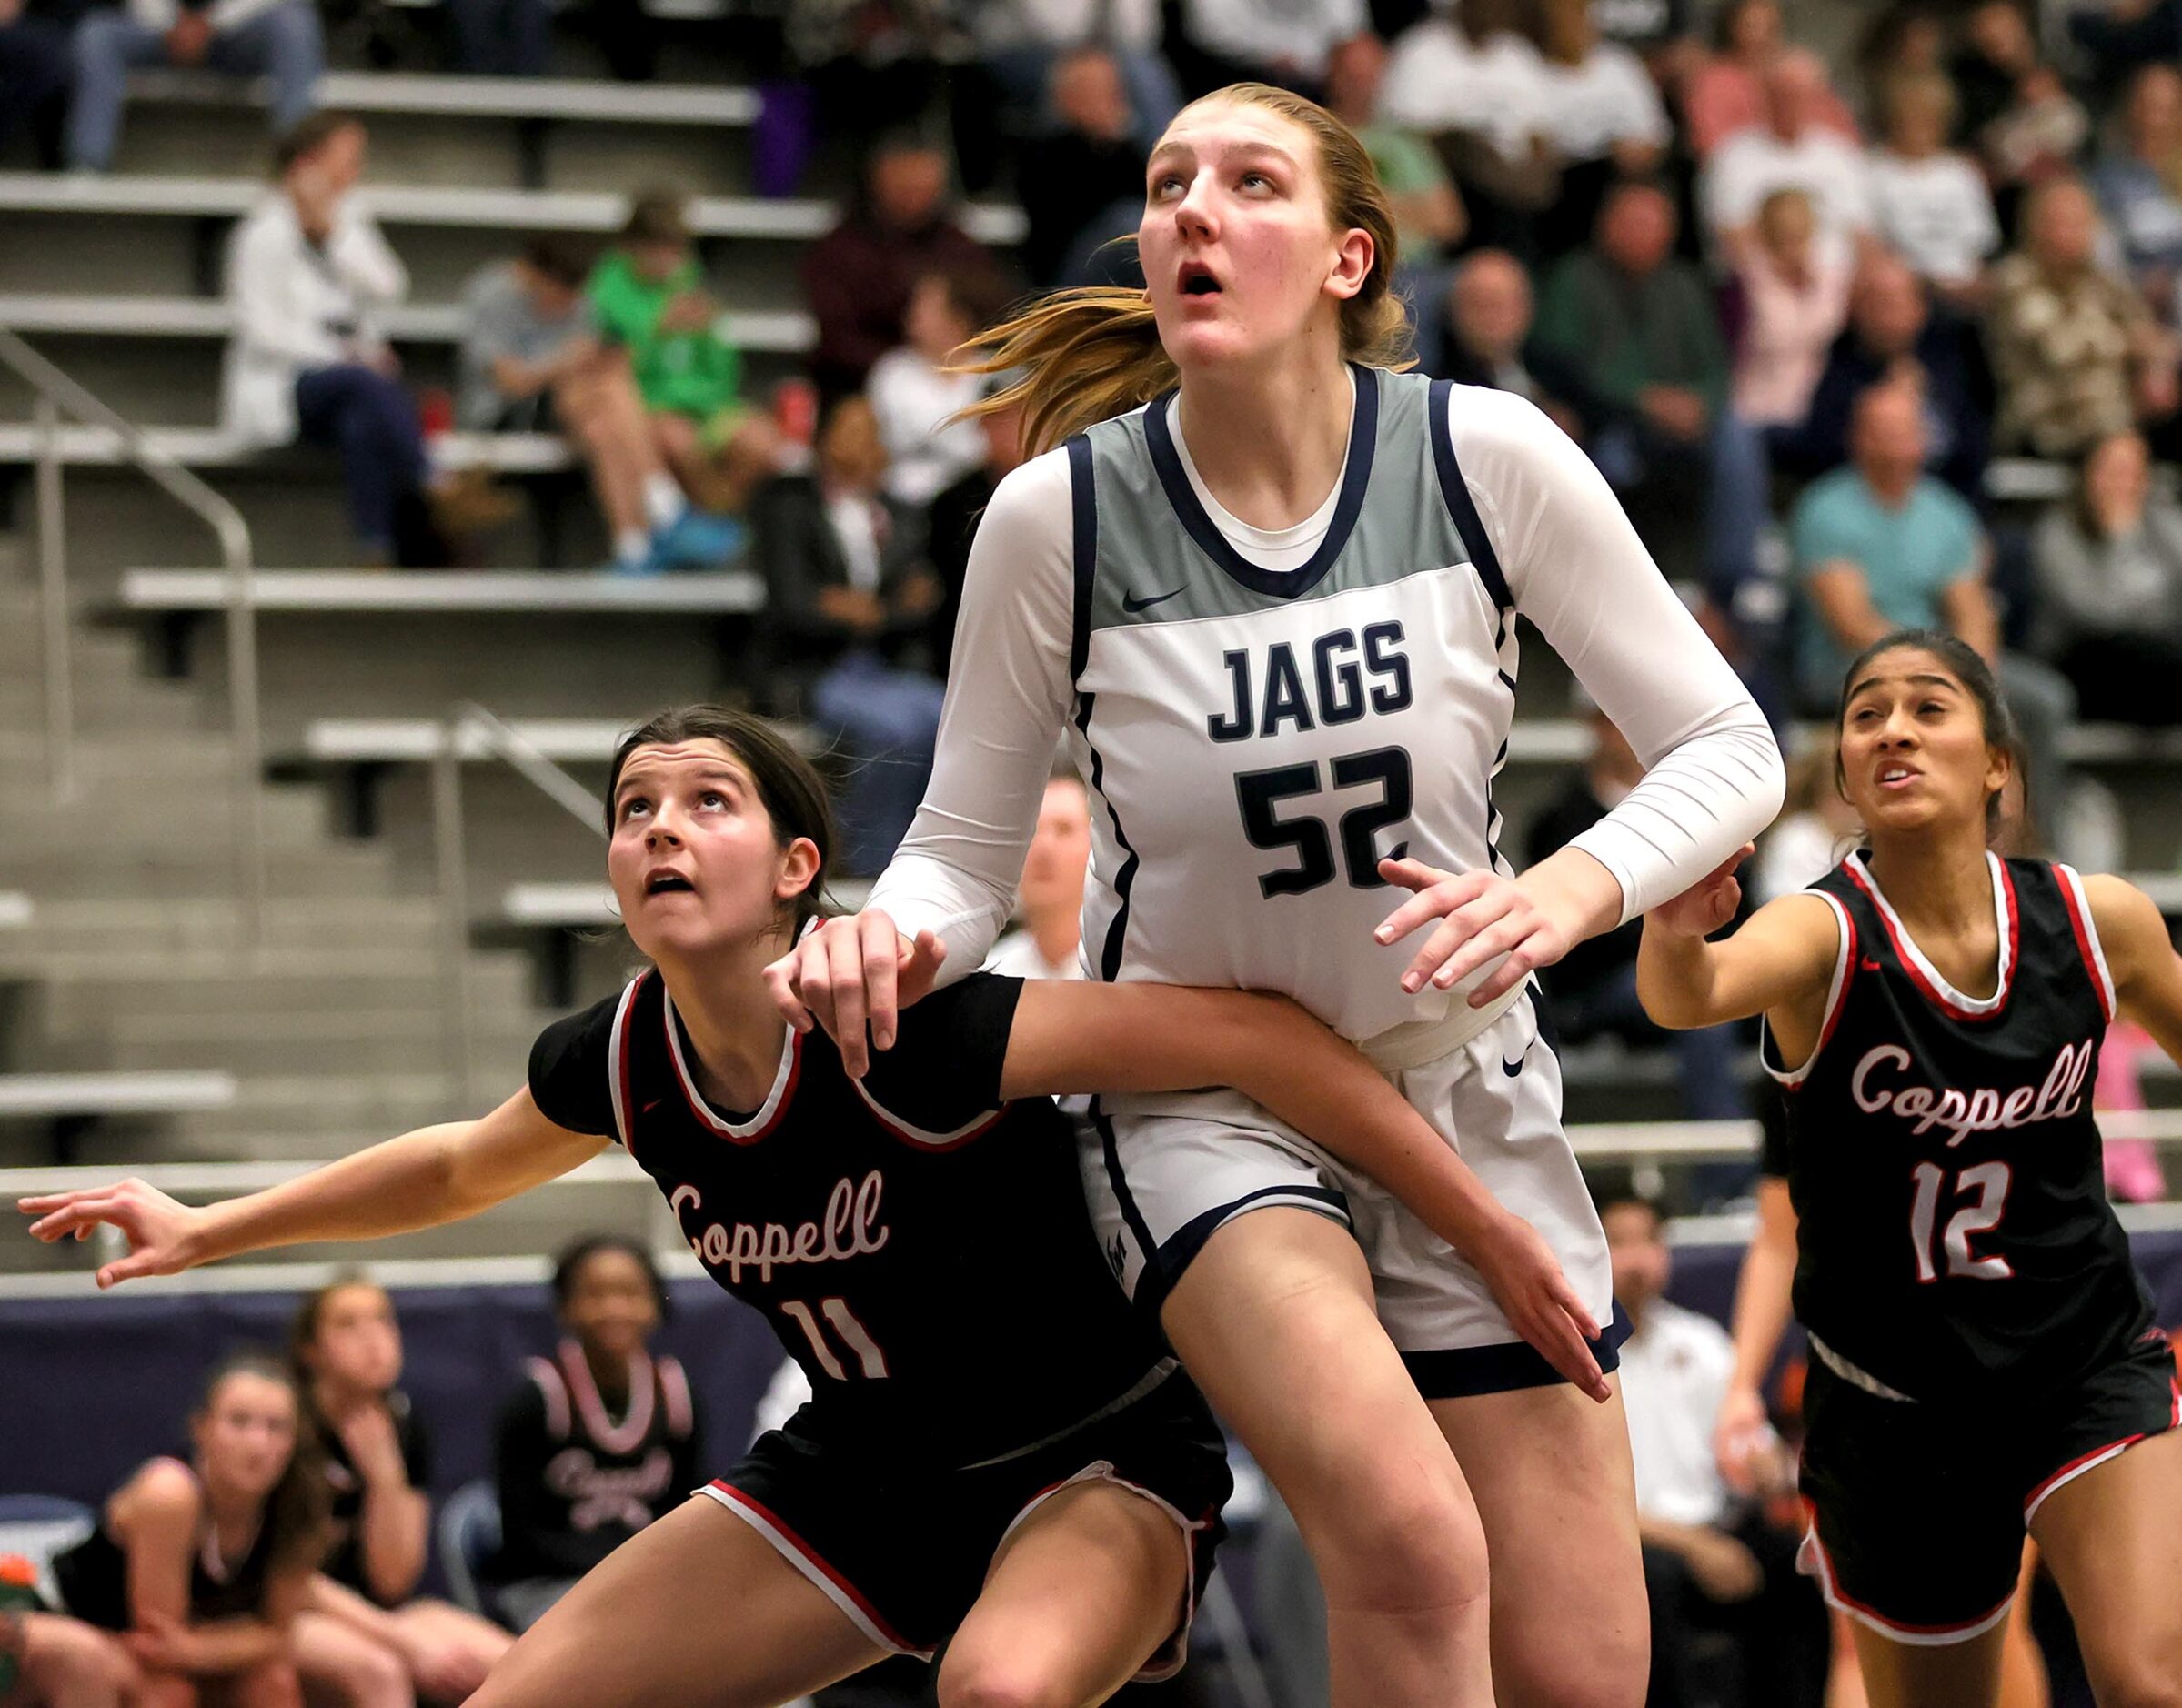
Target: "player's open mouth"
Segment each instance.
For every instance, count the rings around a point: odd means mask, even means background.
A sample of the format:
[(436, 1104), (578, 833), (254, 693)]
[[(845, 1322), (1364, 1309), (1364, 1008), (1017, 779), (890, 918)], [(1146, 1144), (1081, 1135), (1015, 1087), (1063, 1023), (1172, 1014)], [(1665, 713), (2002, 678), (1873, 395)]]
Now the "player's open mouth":
[(1188, 296), (1206, 296), (1220, 295), (1223, 288), (1209, 266), (1201, 261), (1191, 260), (1182, 263), (1178, 272), (1178, 287), (1180, 294)]
[(1916, 780), (1921, 774), (1913, 768), (1895, 761), (1879, 767), (1876, 779), (1878, 787), (1884, 789), (1899, 789)]
[(669, 869), (660, 869), (647, 875), (643, 892), (648, 897), (674, 892), (693, 893), (693, 886), (688, 879), (679, 873)]

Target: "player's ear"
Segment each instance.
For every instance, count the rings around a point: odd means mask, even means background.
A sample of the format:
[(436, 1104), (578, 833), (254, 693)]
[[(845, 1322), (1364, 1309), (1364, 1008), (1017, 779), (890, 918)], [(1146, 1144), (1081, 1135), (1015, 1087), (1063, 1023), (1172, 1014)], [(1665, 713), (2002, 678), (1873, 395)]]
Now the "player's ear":
[(786, 901), (793, 900), (809, 889), (820, 869), (822, 858), (815, 842), (810, 838), (798, 837), (791, 841), (781, 856), (781, 864), (776, 879), (775, 891), (777, 899)]
[(1363, 289), (1375, 261), (1375, 246), (1369, 233), (1359, 226), (1340, 234), (1326, 286), (1328, 292), (1342, 301), (1353, 298)]

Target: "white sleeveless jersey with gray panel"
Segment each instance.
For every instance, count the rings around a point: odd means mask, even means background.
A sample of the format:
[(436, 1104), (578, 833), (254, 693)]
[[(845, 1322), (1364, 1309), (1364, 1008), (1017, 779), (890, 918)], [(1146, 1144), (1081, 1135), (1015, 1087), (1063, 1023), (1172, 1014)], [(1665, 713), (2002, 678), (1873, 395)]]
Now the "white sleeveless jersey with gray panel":
[[(1331, 521), (1316, 553), (1294, 570), (1271, 572), (1245, 559), (1205, 511), (1174, 439), (1171, 397), (1070, 441), (1076, 568), (1071, 746), (1094, 797), (1094, 849), (1084, 911), (1084, 953), (1093, 977), (1282, 990), (1364, 1046), (1502, 1199), (1541, 1228), (1602, 1323), (1612, 1311), (1603, 1236), (1560, 1123), (1559, 1071), (1521, 994), (1482, 1012), (1433, 990), (1412, 998), (1398, 984), (1417, 941), (1381, 947), (1371, 933), (1406, 894), (1378, 876), (1380, 858), (1405, 854), (1446, 869), (1506, 869), (1490, 786), (1505, 756), (1515, 688), (1514, 605), (1449, 441), (1446, 384), (1357, 367), (1351, 442)], [(1349, 1224), (1371, 1261), (1383, 1319), (1429, 1394), (1473, 1392), (1552, 1379), (1543, 1361), (1520, 1344), (1475, 1272), (1383, 1192), (1233, 1092), (1101, 1099), (1084, 1160), (1087, 1183), (1108, 1257), (1134, 1298), (1154, 1307), (1212, 1232), (1247, 1210), (1306, 1208)]]

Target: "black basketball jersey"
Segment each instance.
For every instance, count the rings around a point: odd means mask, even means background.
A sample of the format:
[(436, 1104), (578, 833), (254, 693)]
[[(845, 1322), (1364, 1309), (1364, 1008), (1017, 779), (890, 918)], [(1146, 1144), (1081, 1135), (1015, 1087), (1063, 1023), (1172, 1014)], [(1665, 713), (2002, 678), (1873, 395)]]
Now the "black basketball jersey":
[(894, 1048), (875, 1053), (866, 1080), (851, 1080), (824, 1031), (788, 1032), (771, 1090), (759, 1110), (736, 1114), (709, 1105), (693, 1078), (691, 1047), (658, 973), (647, 971), (618, 996), (547, 1029), (531, 1053), (530, 1087), (541, 1111), (562, 1127), (618, 1138), (668, 1198), (690, 1248), (721, 1287), (761, 1311), (817, 1395), (798, 1428), (870, 1451), (960, 1467), (1032, 1445), (1118, 1402), (1152, 1380), (1162, 1356), (1148, 1325), (1132, 1313), (1098, 1248), (1082, 1193), (1072, 1135), (1062, 1115), (1044, 1098), (1001, 1104), (997, 1089), (1021, 980), (975, 974), (903, 1010)]
[(2115, 996), (2079, 876), (2067, 867), (1987, 855), (2000, 943), (1996, 991), (1976, 1000), (1953, 989), (1911, 939), (1858, 854), (1810, 887), (1835, 910), (1841, 939), (1820, 1039), (1811, 1060), (1787, 1071), (1768, 1035), (1765, 1065), (1787, 1088), (1788, 1186), (1800, 1221), (1795, 1311), (1835, 1371), (1910, 1399), (1952, 1402), (2069, 1381), (2120, 1351), (2151, 1325), (2151, 1307), (2104, 1190), (2102, 1149), (2090, 1093)]
[(501, 1544), (493, 1572), (503, 1581), (578, 1576), (683, 1498), (701, 1479), (696, 1409), (686, 1374), (674, 1358), (631, 1354), (625, 1408), (618, 1419), (609, 1412), (581, 1347), (568, 1339), (551, 1358), (528, 1359), (526, 1381), (503, 1411), (496, 1438), (495, 1466), (501, 1516)]
[[(329, 1491), (330, 1544), (322, 1570), (329, 1577), (371, 1600), (381, 1600), (367, 1580), (362, 1555), (360, 1525), (365, 1486), (339, 1432), (312, 1409), (307, 1408), (322, 1452)], [(427, 1490), (431, 1480), (431, 1453), (428, 1432), (407, 1393), (396, 1388), (385, 1395), (410, 1488)], [(390, 1604), (407, 1599), (407, 1592), (391, 1597)]]
[[(188, 1592), (188, 1618), (193, 1623), (256, 1616), (262, 1611), (271, 1572), (274, 1535), (272, 1526), (262, 1522), (242, 1561), (229, 1563), (219, 1554), (216, 1533), (208, 1512), (199, 1515), (199, 1533), (192, 1560)], [(55, 1557), (51, 1566), (65, 1610), (80, 1620), (110, 1631), (127, 1631), (134, 1623), (127, 1581), (127, 1551), (110, 1534), (104, 1517), (88, 1537)]]

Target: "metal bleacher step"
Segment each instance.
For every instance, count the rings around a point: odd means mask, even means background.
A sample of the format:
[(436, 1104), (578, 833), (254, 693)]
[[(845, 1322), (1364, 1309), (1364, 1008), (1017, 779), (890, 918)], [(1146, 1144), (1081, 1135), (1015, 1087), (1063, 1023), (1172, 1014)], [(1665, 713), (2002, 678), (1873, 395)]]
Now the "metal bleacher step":
[[(211, 970), (187, 966), (160, 969), (156, 963), (127, 971), (65, 973), (48, 969), (34, 1000), (54, 1030), (95, 1027), (109, 1020), (189, 1017), (198, 1021), (266, 1010), (294, 1014), (345, 1014), (395, 1010), (437, 1016), (444, 994), (438, 969), (430, 960), (383, 961), (374, 971), (343, 971), (303, 966), (278, 972), (268, 969)], [(469, 986), (476, 1012), (524, 1011), (530, 999), (531, 970), (519, 954), (469, 957)]]
[[(241, 909), (226, 887), (204, 894), (158, 898), (126, 889), (109, 894), (85, 894), (80, 886), (45, 889), (11, 879), (35, 898), (35, 921), (21, 935), (60, 952), (88, 955), (153, 952), (235, 957), (243, 950)], [(262, 929), (266, 950), (273, 956), (325, 954), (336, 958), (359, 952), (430, 957), (441, 937), (437, 905), (422, 896), (338, 894), (304, 899), (275, 893), (263, 908)]]

